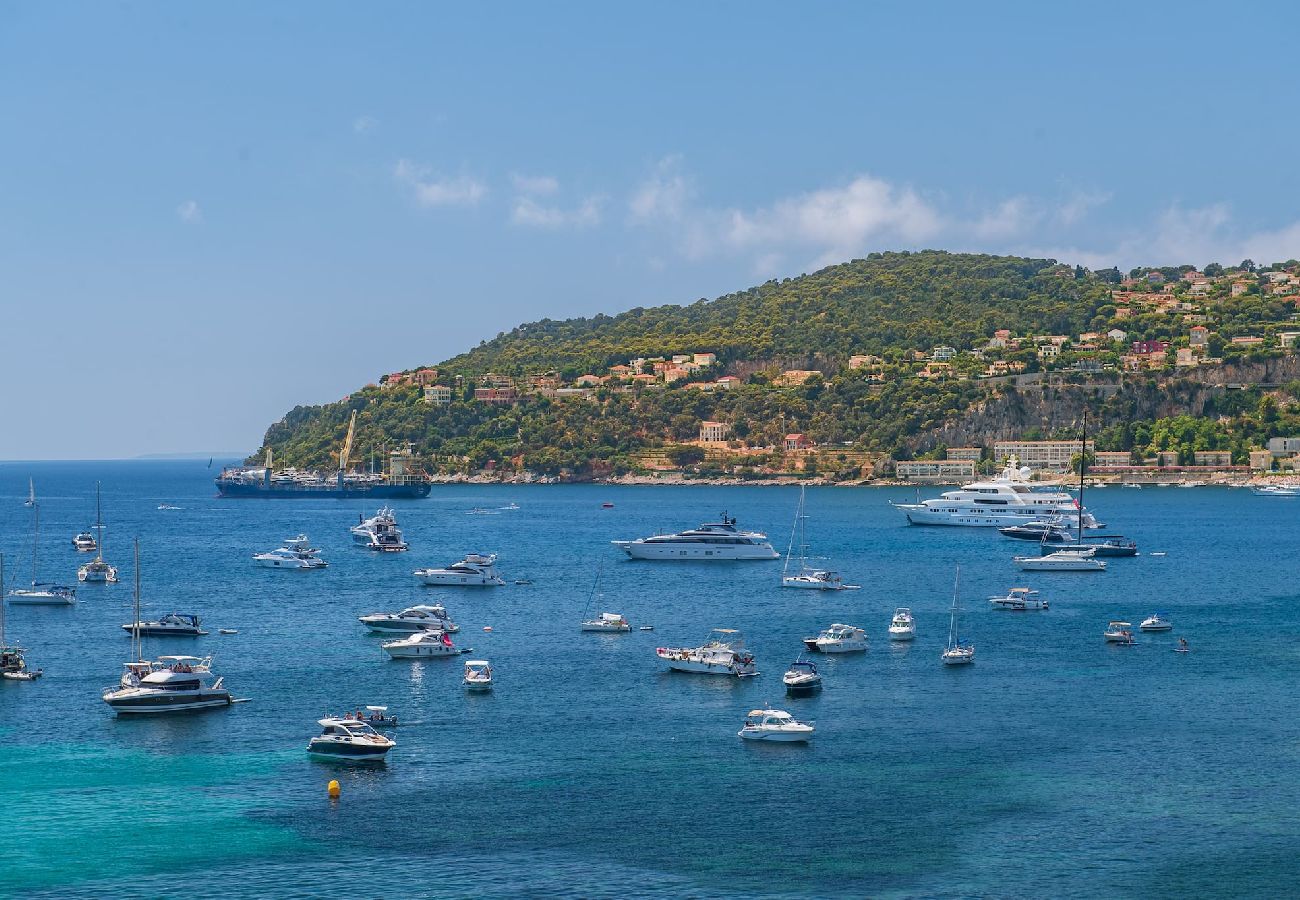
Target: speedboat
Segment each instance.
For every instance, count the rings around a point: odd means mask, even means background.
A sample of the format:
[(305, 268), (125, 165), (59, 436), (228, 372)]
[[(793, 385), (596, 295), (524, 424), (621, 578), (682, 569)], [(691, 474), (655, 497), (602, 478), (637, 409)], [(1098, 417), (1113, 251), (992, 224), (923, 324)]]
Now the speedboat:
[(136, 632), (141, 635), (150, 636), (199, 636), (209, 634), (200, 628), (200, 616), (187, 614), (170, 613), (155, 621), (143, 621), (136, 623), (123, 624), (121, 628), (129, 633)]
[(1021, 525), (1004, 526), (998, 529), (1003, 536), (1046, 543), (1062, 543), (1070, 537), (1069, 529), (1058, 522), (1037, 520)]
[(18, 588), (11, 590), (7, 596), (7, 602), (11, 605), (28, 605), (67, 606), (75, 603), (75, 588), (51, 583), (43, 583), (33, 582), (29, 588)]
[(915, 637), (915, 627), (914, 620), (909, 608), (897, 608), (888, 630), (889, 639), (893, 641), (912, 641)]
[(1081, 518), (1086, 528), (1100, 527), (1091, 514), (1079, 509), (1073, 496), (1055, 484), (1036, 485), (1030, 482), (1031, 469), (1019, 467), (1017, 458), (1012, 457), (1001, 474), (993, 479), (966, 484), (959, 489), (943, 492), (940, 497), (909, 504), (893, 503), (894, 507), (903, 511), (911, 524), (980, 527), (1001, 527), (1026, 524), (1033, 521), (1058, 517)]
[(667, 662), (672, 670), (681, 672), (748, 677), (758, 675), (753, 655), (745, 648), (743, 635), (735, 629), (713, 629), (700, 646), (692, 648), (676, 648), (662, 647), (656, 648), (656, 655)]
[(328, 563), (319, 557), (319, 551), (306, 546), (304, 538), (288, 541), (285, 546), (272, 551), (256, 554), (252, 557), (257, 565), (269, 568), (302, 569), (324, 569)]
[(382, 643), (381, 647), (393, 658), (426, 658), (456, 656), (461, 652), (453, 644), (450, 636), (447, 632), (428, 630), (416, 632), (402, 639)]
[(31, 681), (42, 676), (42, 670), (29, 668), (25, 656), (25, 650), (16, 644), (12, 645), (6, 643), (0, 635), (0, 676), (7, 680), (24, 681)]
[(800, 658), (791, 663), (790, 668), (784, 673), (782, 680), (788, 691), (792, 693), (814, 690), (822, 685), (822, 677), (814, 663)]
[(1300, 496), (1300, 486), (1284, 485), (1263, 485), (1250, 488), (1254, 494), (1262, 496), (1285, 497), (1295, 497)]
[(859, 589), (860, 585), (845, 584), (837, 573), (825, 570), (804, 569), (797, 574), (782, 576), (782, 587), (821, 590), (854, 590)]
[(503, 586), (506, 582), (495, 573), (494, 564), (497, 558), (496, 554), (485, 554), (471, 553), (459, 561), (444, 568), (428, 568), (416, 570), (413, 574), (426, 585), (435, 586)]
[(752, 711), (748, 714), (741, 730), (737, 733), (739, 737), (748, 740), (776, 742), (807, 742), (812, 739), (815, 729), (812, 724), (797, 721), (788, 712), (767, 708)]
[(735, 517), (728, 517), (724, 511), (719, 522), (701, 524), (696, 528), (674, 534), (658, 535), (645, 538), (610, 542), (635, 559), (658, 560), (769, 560), (779, 558), (779, 554), (769, 542), (766, 534), (738, 530)]
[(81, 566), (78, 570), (78, 580), (87, 583), (116, 583), (118, 579), (117, 569), (103, 560), (99, 555), (95, 559)]
[(602, 612), (596, 619), (583, 621), (580, 626), (580, 631), (587, 632), (627, 632), (631, 630), (631, 626), (622, 614)]
[(483, 691), (491, 689), (493, 684), (493, 673), (488, 660), (467, 660), (464, 665), (463, 685), (469, 690)]
[(383, 507), (371, 518), (361, 520), (358, 525), (352, 527), (350, 531), (354, 541), (367, 549), (379, 552), (400, 552), (408, 550), (408, 544), (404, 541), (401, 530), (398, 528), (393, 510), (388, 507)]
[(407, 634), (420, 631), (431, 630), (453, 633), (459, 631), (459, 626), (451, 620), (445, 608), (441, 605), (416, 605), (395, 613), (376, 613), (357, 617), (371, 632)]
[(1107, 642), (1127, 645), (1135, 643), (1132, 631), (1132, 627), (1131, 623), (1124, 621), (1110, 621), (1104, 633), (1104, 637)]
[(1037, 610), (1047, 610), (1049, 605), (1047, 600), (1039, 598), (1038, 591), (1025, 587), (1011, 588), (1006, 596), (988, 598), (990, 603), (996, 608), (1016, 611)]
[(386, 755), (395, 745), (395, 741), (377, 732), (368, 723), (354, 719), (326, 718), (317, 721), (323, 728), (322, 733), (309, 741), (307, 752), (313, 756), (357, 762), (368, 761), (382, 761)]
[(804, 645), (811, 651), (827, 653), (843, 653), (864, 651), (868, 649), (868, 640), (866, 631), (859, 627), (836, 623), (821, 632), (816, 638), (804, 638)]
[(74, 536), (72, 542), (74, 549), (78, 552), (94, 552), (98, 549), (98, 545), (92, 533), (88, 531), (83, 531)]
[(504, 506), (498, 508), (499, 510), (508, 511), (512, 511), (519, 510), (521, 507), (515, 502), (511, 501), (511, 502)]
[(1098, 572), (1105, 571), (1106, 564), (1094, 558), (1096, 551), (1091, 548), (1084, 550), (1060, 550), (1041, 556), (1034, 557), (1024, 556), (1014, 556), (1014, 560), (1023, 571), (1053, 571)]
[(1173, 622), (1160, 613), (1154, 613), (1142, 621), (1139, 626), (1140, 630), (1144, 632), (1165, 632), (1173, 630)]
[(232, 701), (230, 692), (222, 686), (223, 678), (212, 680), (211, 659), (191, 656), (162, 656), (149, 665), (149, 671), (141, 676), (138, 671), (132, 674), (137, 682), (134, 686), (123, 685), (105, 690), (102, 699), (118, 714), (146, 714), (196, 710), (230, 705)]

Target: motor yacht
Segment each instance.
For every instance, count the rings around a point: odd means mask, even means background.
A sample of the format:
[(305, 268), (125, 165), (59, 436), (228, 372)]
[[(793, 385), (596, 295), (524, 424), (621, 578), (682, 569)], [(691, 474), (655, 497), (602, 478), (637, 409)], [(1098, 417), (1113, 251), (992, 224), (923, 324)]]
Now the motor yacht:
[[(980, 527), (1001, 527), (1026, 524), (1033, 521), (1056, 517), (1079, 518), (1080, 511), (1073, 496), (1056, 484), (1035, 484), (1030, 481), (1031, 469), (1019, 467), (1016, 458), (1012, 457), (1001, 474), (991, 480), (974, 482), (944, 493), (939, 497), (908, 504), (894, 503), (895, 508), (902, 510), (911, 524)], [(1082, 517), (1085, 527), (1095, 528), (1100, 526), (1090, 514), (1083, 510)]]
[(1048, 601), (1039, 597), (1039, 591), (1024, 587), (1017, 587), (1011, 589), (1006, 596), (988, 598), (994, 608), (1016, 611), (1037, 610), (1046, 610), (1050, 607)]
[(796, 721), (788, 712), (767, 708), (752, 711), (748, 714), (738, 736), (747, 740), (777, 742), (809, 742), (813, 737), (815, 730), (813, 724)]
[(502, 586), (506, 583), (495, 571), (494, 565), (497, 558), (496, 554), (487, 554), (471, 553), (461, 560), (443, 568), (426, 568), (417, 570), (412, 574), (424, 584), (431, 586), (458, 586), (475, 587)]
[(366, 722), (353, 719), (325, 718), (317, 721), (323, 728), (322, 733), (309, 741), (307, 752), (314, 756), (355, 762), (382, 761), (395, 744), (395, 740), (380, 734)]
[(1110, 621), (1104, 633), (1104, 638), (1106, 642), (1126, 645), (1135, 643), (1131, 623), (1124, 621)]
[(329, 564), (318, 556), (320, 551), (309, 547), (305, 537), (301, 536), (286, 542), (284, 546), (275, 550), (257, 554), (252, 557), (257, 565), (269, 568), (298, 569), (323, 569)]
[(941, 660), (944, 666), (968, 665), (973, 663), (975, 658), (975, 647), (973, 643), (962, 640), (959, 636), (957, 623), (959, 608), (958, 604), (960, 575), (960, 567), (958, 567), (955, 576), (953, 598), (950, 614), (950, 630), (946, 646), (941, 655)]
[(1002, 527), (997, 530), (1004, 536), (1043, 543), (1062, 543), (1068, 540), (1071, 535), (1068, 527), (1060, 522), (1055, 521), (1037, 520), (1021, 525), (1015, 525)]
[(1100, 535), (1088, 541), (1080, 543), (1065, 543), (1057, 545), (1054, 549), (1062, 551), (1071, 551), (1076, 550), (1083, 551), (1092, 550), (1095, 557), (1108, 557), (1112, 558), (1127, 557), (1135, 557), (1138, 553), (1137, 546), (1135, 542), (1120, 535)]
[(891, 641), (912, 641), (915, 637), (915, 628), (914, 619), (909, 608), (897, 608), (888, 630), (888, 636)]
[(446, 657), (459, 655), (461, 651), (453, 645), (451, 637), (447, 632), (429, 630), (416, 632), (404, 638), (382, 643), (381, 646), (393, 659)]
[(587, 632), (629, 632), (631, 628), (630, 624), (622, 614), (601, 612), (597, 618), (585, 621), (580, 624), (580, 631)]
[(1144, 632), (1166, 632), (1171, 631), (1174, 627), (1172, 621), (1160, 613), (1154, 613), (1142, 621), (1139, 626), (1139, 629)]
[(398, 526), (392, 508), (384, 507), (377, 511), (376, 515), (368, 519), (364, 519), (350, 529), (354, 542), (370, 550), (380, 552), (402, 552), (409, 549)]
[(72, 542), (74, 549), (78, 552), (94, 552), (98, 549), (98, 545), (92, 533), (88, 531), (83, 531), (73, 537)]
[(1251, 488), (1252, 493), (1261, 496), (1284, 497), (1295, 497), (1300, 496), (1300, 486), (1286, 485), (1264, 485), (1260, 486), (1255, 486)]
[(650, 560), (769, 560), (779, 558), (779, 554), (769, 542), (766, 534), (738, 530), (735, 517), (728, 517), (724, 511), (719, 522), (701, 524), (696, 528), (673, 534), (664, 534), (633, 540), (611, 541), (631, 558)]
[(491, 690), (493, 684), (493, 673), (490, 664), (487, 660), (467, 660), (464, 664), (463, 684), (468, 690), (475, 691)]
[(162, 656), (150, 664), (149, 671), (142, 675), (138, 671), (127, 673), (136, 677), (139, 684), (106, 689), (102, 698), (118, 714), (150, 714), (204, 709), (230, 705), (232, 701), (230, 692), (222, 686), (223, 678), (212, 679), (210, 657), (203, 658), (191, 656)]
[(839, 623), (835, 623), (814, 637), (803, 638), (803, 642), (808, 650), (813, 652), (834, 653), (861, 652), (868, 649), (868, 638), (865, 630), (854, 626)]
[(142, 621), (135, 623), (122, 624), (121, 628), (129, 633), (136, 632), (144, 636), (201, 636), (209, 633), (201, 628), (200, 617), (196, 615), (172, 613), (160, 617), (157, 621)]
[(784, 673), (782, 680), (788, 691), (792, 693), (811, 691), (822, 686), (822, 677), (814, 663), (800, 658), (792, 662), (789, 669)]
[(421, 631), (431, 630), (452, 633), (459, 631), (459, 626), (451, 620), (445, 608), (441, 605), (416, 605), (395, 613), (376, 613), (357, 617), (371, 632), (389, 634), (408, 634)]
[(745, 647), (743, 635), (735, 629), (713, 629), (700, 646), (692, 648), (676, 648), (662, 647), (656, 648), (656, 655), (667, 662), (671, 670), (682, 672), (747, 677), (757, 675), (754, 657)]
[(1101, 572), (1106, 570), (1106, 563), (1095, 558), (1095, 550), (1091, 548), (1083, 550), (1060, 550), (1041, 556), (1014, 556), (1015, 563), (1024, 571), (1060, 571), (1083, 572)]

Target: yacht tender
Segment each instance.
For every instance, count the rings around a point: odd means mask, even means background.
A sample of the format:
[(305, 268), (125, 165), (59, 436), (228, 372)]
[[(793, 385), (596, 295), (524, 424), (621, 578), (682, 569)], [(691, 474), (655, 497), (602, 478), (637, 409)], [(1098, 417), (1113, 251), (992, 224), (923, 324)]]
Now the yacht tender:
[(469, 690), (479, 691), (490, 690), (493, 684), (493, 673), (490, 664), (487, 660), (467, 660), (464, 665), (463, 685)]
[(791, 663), (790, 667), (784, 674), (782, 680), (788, 691), (792, 693), (814, 690), (822, 685), (822, 677), (814, 663), (800, 658)]

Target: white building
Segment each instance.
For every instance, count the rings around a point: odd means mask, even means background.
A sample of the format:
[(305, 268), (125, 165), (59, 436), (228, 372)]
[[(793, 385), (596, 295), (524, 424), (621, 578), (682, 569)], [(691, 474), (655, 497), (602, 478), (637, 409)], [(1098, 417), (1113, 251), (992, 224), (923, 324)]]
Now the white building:
[[(1064, 441), (999, 441), (994, 443), (994, 459), (999, 463), (1014, 455), (1022, 466), (1026, 466), (1032, 469), (1063, 472), (1069, 470), (1072, 458), (1080, 452), (1080, 442), (1076, 440)], [(1087, 445), (1089, 454), (1094, 451), (1093, 441), (1089, 441)]]

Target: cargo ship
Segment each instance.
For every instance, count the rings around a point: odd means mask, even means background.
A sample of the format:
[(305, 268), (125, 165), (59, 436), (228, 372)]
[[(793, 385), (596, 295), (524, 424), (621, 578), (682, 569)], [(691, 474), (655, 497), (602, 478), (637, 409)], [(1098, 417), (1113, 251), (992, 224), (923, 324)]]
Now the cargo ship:
[(432, 483), (428, 476), (414, 467), (414, 457), (409, 447), (389, 454), (388, 473), (348, 472), (347, 465), (354, 433), (356, 416), (354, 411), (340, 456), (338, 472), (330, 474), (292, 468), (275, 469), (272, 450), (267, 448), (265, 466), (236, 466), (224, 468), (214, 481), (220, 497), (366, 499), (421, 499), (429, 496)]

